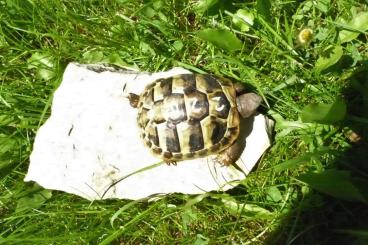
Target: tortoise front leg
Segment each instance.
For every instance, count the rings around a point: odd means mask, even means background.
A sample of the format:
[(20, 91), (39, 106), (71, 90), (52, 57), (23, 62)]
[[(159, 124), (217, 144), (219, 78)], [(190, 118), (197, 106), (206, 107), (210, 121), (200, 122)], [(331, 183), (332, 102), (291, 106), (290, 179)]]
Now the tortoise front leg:
[(139, 99), (140, 99), (139, 95), (133, 94), (134, 93), (130, 93), (129, 92), (128, 97), (130, 104), (133, 108), (137, 108), (138, 107)]

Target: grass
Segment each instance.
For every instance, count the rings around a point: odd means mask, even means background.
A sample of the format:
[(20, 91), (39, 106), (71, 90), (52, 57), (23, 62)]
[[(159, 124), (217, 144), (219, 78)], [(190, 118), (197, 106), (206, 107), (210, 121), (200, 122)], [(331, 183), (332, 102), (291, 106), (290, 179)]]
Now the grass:
[[(147, 244), (362, 244), (366, 244), (368, 238), (367, 207), (368, 197), (366, 189), (368, 179), (367, 156), (368, 95), (367, 36), (367, 5), (361, 1), (338, 0), (269, 2), (265, 0), (253, 1), (141, 1), (119, 0), (92, 1), (0, 0), (0, 244)], [(36, 185), (23, 182), (37, 129), (48, 118), (53, 94), (61, 80), (62, 74), (67, 64), (73, 61), (83, 63), (108, 63), (120, 66), (129, 66), (152, 72), (180, 66), (194, 70), (222, 75), (246, 82), (265, 98), (265, 102), (261, 110), (277, 121), (273, 146), (260, 161), (256, 168), (240, 186), (226, 193), (209, 193), (203, 196), (170, 195), (154, 203), (113, 200), (90, 202), (62, 192), (45, 190)], [(297, 42), (298, 33), (305, 27), (312, 28), (314, 38), (304, 45)], [(254, 23), (250, 27), (244, 22), (234, 23), (233, 18), (239, 15), (242, 8), (247, 16), (254, 15)], [(225, 36), (216, 36), (219, 31)]]

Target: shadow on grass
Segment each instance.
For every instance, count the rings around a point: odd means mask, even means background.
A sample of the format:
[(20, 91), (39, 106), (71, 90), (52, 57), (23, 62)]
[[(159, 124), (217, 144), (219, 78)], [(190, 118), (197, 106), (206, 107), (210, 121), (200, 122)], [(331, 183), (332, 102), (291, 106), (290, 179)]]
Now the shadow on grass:
[[(281, 224), (275, 232), (267, 239), (266, 244), (368, 244), (368, 202), (348, 201), (340, 199), (313, 190), (299, 202), (295, 204), (292, 210), (286, 216)], [(351, 180), (360, 187), (359, 190), (363, 192), (363, 196), (367, 197), (368, 186), (365, 181), (368, 181), (368, 124), (367, 120), (368, 110), (368, 61), (362, 67), (363, 68), (353, 73), (349, 80), (348, 87), (342, 92), (347, 105), (347, 116), (342, 126), (351, 129), (347, 136), (351, 142), (351, 148), (345, 152), (340, 153), (331, 168), (338, 170), (350, 171), (351, 175)]]

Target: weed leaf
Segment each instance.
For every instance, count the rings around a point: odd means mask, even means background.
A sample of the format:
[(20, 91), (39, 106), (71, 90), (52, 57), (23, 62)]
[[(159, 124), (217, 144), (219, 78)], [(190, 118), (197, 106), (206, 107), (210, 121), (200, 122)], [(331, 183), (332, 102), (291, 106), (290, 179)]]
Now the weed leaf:
[(243, 9), (239, 9), (233, 16), (232, 22), (243, 32), (245, 32), (249, 31), (251, 25), (252, 26), (254, 22), (254, 17), (253, 13)]
[[(368, 12), (362, 12), (358, 14), (351, 20), (351, 21), (346, 24), (346, 27), (352, 30), (343, 30), (339, 32), (339, 38), (341, 42), (342, 43), (350, 41), (356, 38), (357, 38), (360, 33), (360, 32), (364, 32), (368, 30)], [(353, 31), (353, 30), (355, 30), (357, 31)]]
[(336, 232), (341, 233), (342, 233), (357, 237), (364, 239), (368, 239), (368, 230), (360, 229), (343, 229), (345, 230), (340, 229), (339, 230), (335, 230)]
[(358, 201), (367, 202), (364, 196), (359, 189), (353, 182), (349, 171), (331, 170), (327, 170), (321, 173), (307, 173), (300, 176), (297, 179), (309, 185), (313, 188), (321, 192), (332, 196), (341, 199), (351, 201)]
[(35, 69), (36, 71), (36, 75), (38, 79), (42, 79), (47, 81), (50, 80), (55, 77), (55, 69), (54, 71), (55, 65), (55, 61), (52, 55), (51, 54), (43, 53), (36, 52), (27, 60), (29, 69)]
[(286, 161), (273, 167), (275, 172), (278, 172), (286, 170), (295, 168), (302, 164), (307, 163), (311, 160), (311, 153), (307, 153), (300, 157), (297, 157)]
[(176, 40), (173, 44), (173, 46), (176, 51), (180, 51), (184, 46), (183, 42), (179, 40)]
[(241, 215), (241, 216), (249, 218), (260, 219), (268, 219), (272, 217), (272, 213), (266, 209), (254, 204), (238, 203), (235, 199), (227, 197), (228, 198), (223, 198), (222, 201), (227, 209), (232, 215), (237, 216)]
[(301, 165), (302, 164), (308, 163), (312, 160), (315, 159), (319, 159), (325, 154), (332, 151), (329, 148), (325, 147), (321, 147), (317, 150), (316, 150), (313, 152), (306, 153), (299, 157), (298, 157), (285, 161), (284, 162), (273, 167), (274, 171), (277, 172), (283, 171), (286, 170), (293, 169)]
[(104, 57), (104, 55), (102, 51), (88, 51), (83, 54), (83, 56), (84, 62), (89, 63), (97, 63), (102, 61)]
[(317, 8), (324, 13), (327, 13), (330, 8), (330, 2), (332, 1), (328, 0), (318, 0), (320, 1), (316, 1), (316, 6), (315, 4), (316, 8)]
[(271, 14), (270, 13), (271, 8), (271, 4), (270, 0), (257, 0), (257, 12), (264, 17), (265, 20), (270, 21)]
[(44, 189), (42, 190), (37, 192), (26, 196), (19, 199), (17, 203), (16, 210), (16, 212), (24, 211), (25, 210), (35, 208), (39, 208), (43, 204), (49, 199), (52, 197), (52, 192), (53, 191)]
[(200, 234), (197, 234), (196, 240), (194, 241), (193, 245), (205, 245), (209, 244), (209, 242), (210, 240), (206, 237)]
[(275, 186), (272, 186), (270, 187), (266, 190), (267, 194), (266, 200), (267, 199), (269, 201), (274, 203), (277, 202), (281, 201), (283, 198), (281, 193), (279, 189)]
[(317, 72), (321, 72), (325, 70), (335, 64), (339, 61), (343, 54), (343, 50), (341, 46), (336, 46), (334, 47), (330, 47), (323, 55), (319, 57), (317, 61), (316, 60), (315, 68)]
[(233, 1), (231, 0), (199, 0), (195, 8), (197, 12), (201, 13), (205, 13), (208, 15), (214, 15), (218, 14), (218, 12), (225, 10), (231, 10), (233, 6)]
[(227, 30), (213, 29), (206, 29), (198, 32), (197, 33), (198, 37), (202, 39), (211, 43), (216, 46), (224, 49), (228, 51), (232, 51), (239, 50), (242, 48), (242, 42), (231, 32)]
[(156, 15), (156, 11), (152, 8), (148, 6), (146, 6), (141, 10), (143, 14), (143, 15), (147, 17), (148, 18), (152, 18)]
[(139, 202), (141, 200), (136, 200), (138, 201), (133, 201), (129, 202), (123, 206), (111, 216), (110, 221), (111, 227), (115, 228), (114, 227), (114, 221), (124, 212), (130, 208), (131, 208)]
[(199, 12), (203, 12), (202, 13), (207, 11), (213, 7), (217, 4), (218, 4), (219, 0), (200, 0), (197, 5), (196, 8)]
[(341, 100), (336, 100), (336, 101), (330, 104), (310, 104), (305, 107), (304, 108), (301, 113), (301, 118), (303, 122), (315, 122), (325, 124), (330, 124), (335, 123), (344, 119), (346, 115), (346, 113), (347, 107), (345, 102)]
[(190, 225), (198, 220), (198, 215), (196, 211), (194, 209), (190, 208), (186, 208), (181, 214), (182, 218), (183, 229), (183, 233), (186, 235), (188, 235)]

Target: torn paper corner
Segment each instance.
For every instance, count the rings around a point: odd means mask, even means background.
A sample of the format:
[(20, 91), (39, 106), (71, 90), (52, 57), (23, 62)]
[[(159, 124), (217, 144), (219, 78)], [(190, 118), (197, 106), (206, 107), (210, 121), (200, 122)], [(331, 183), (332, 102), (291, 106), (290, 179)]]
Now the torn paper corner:
[(190, 72), (182, 68), (175, 68), (168, 71), (150, 74), (133, 71), (116, 70), (98, 65), (82, 65), (73, 63), (68, 65), (61, 84), (54, 95), (51, 116), (39, 130), (36, 136), (32, 153), (30, 157), (30, 166), (24, 181), (34, 181), (45, 188), (59, 190), (75, 194), (90, 200), (112, 198), (139, 199), (158, 194), (180, 193), (193, 194), (199, 194), (215, 190), (227, 190), (233, 187), (248, 174), (264, 152), (271, 145), (267, 129), (270, 121), (264, 115), (258, 115), (251, 120), (252, 130), (246, 139), (246, 147), (237, 164), (240, 168), (220, 166), (212, 161), (213, 156), (178, 162), (177, 166), (168, 166), (164, 164), (156, 164), (161, 161), (152, 155), (141, 141), (136, 123), (137, 111), (131, 107), (123, 91), (124, 89), (136, 93), (141, 92), (147, 84), (157, 79)]

